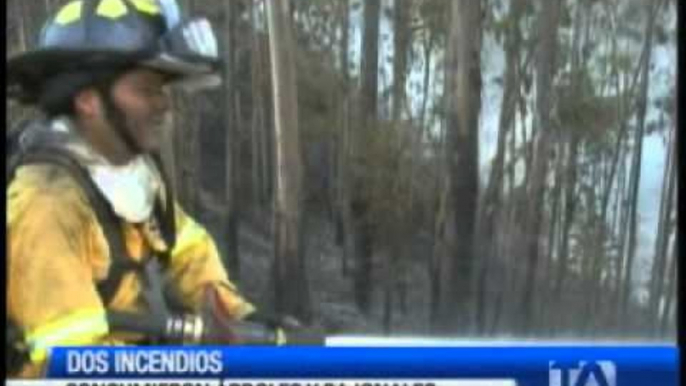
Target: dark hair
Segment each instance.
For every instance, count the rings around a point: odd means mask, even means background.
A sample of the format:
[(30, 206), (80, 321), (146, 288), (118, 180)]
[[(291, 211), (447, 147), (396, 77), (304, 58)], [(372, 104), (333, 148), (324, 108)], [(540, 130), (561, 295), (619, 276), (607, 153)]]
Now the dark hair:
[(90, 70), (85, 70), (70, 72), (65, 72), (54, 76), (48, 79), (43, 83), (37, 99), (36, 104), (41, 111), (49, 118), (65, 115), (72, 117), (75, 113), (74, 99), (79, 92), (88, 87), (94, 86), (99, 90), (108, 90), (114, 82), (125, 70), (118, 68), (118, 69)]

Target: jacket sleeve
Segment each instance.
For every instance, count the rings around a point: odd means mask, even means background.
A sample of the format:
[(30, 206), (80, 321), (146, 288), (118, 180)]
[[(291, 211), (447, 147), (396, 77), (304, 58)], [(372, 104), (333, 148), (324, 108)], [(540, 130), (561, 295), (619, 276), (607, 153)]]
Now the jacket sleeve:
[(176, 214), (177, 240), (171, 255), (171, 259), (167, 278), (173, 283), (182, 303), (187, 307), (195, 311), (199, 311), (203, 301), (203, 293), (207, 286), (213, 286), (217, 291), (220, 301), (231, 317), (240, 320), (255, 311), (254, 306), (242, 297), (235, 286), (230, 280), (226, 270), (222, 263), (215, 243), (206, 229), (196, 222), (185, 213), (178, 203), (175, 208)]
[[(106, 273), (108, 267), (100, 265), (92, 259), (101, 250), (104, 239), (94, 216), (72, 187), (63, 184), (40, 191), (32, 186), (12, 183), (8, 192), (7, 235), (8, 239), (8, 288), (7, 292), (8, 314), (22, 329), (31, 350), (30, 356), (34, 365), (45, 363), (51, 347), (62, 346), (113, 343), (108, 341), (109, 329), (103, 304), (98, 294), (95, 283), (96, 279)], [(107, 256), (95, 259), (102, 263)]]

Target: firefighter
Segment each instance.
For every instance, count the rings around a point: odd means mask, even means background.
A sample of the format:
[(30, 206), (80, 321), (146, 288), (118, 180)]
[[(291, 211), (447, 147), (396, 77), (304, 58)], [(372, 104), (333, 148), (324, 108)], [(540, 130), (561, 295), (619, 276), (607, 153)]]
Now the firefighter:
[(214, 241), (205, 229), (193, 219), (177, 204), (158, 157), (162, 135), (169, 125), (170, 105), (168, 87), (199, 88), (218, 84), (219, 65), (216, 41), (208, 22), (203, 19), (180, 20), (175, 8), (152, 0), (77, 0), (66, 3), (45, 24), (36, 49), (9, 59), (7, 77), (9, 95), (44, 112), (44, 117), (23, 130), (20, 143), (32, 157), (20, 157), (7, 188), (8, 317), (21, 331), (29, 360), (19, 371), (18, 377), (43, 376), (51, 346), (141, 344), (152, 342), (144, 334), (116, 331), (108, 314), (142, 315), (154, 308), (171, 316), (159, 298), (144, 296), (154, 281), (147, 268), (152, 260), (160, 263), (161, 281), (172, 287), (179, 303), (187, 312), (182, 322), (205, 318), (202, 322), (173, 331), (184, 341), (223, 343), (236, 343), (236, 336), (230, 329), (222, 330), (223, 321), (251, 320), (279, 324), (261, 314), (239, 293), (222, 264)]

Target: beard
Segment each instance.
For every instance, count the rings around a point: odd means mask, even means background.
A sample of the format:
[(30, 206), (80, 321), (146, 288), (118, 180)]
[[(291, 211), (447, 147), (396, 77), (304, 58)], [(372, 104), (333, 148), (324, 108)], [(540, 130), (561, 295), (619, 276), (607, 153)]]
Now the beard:
[(103, 94), (102, 100), (104, 107), (105, 117), (113, 130), (119, 138), (127, 147), (129, 152), (133, 154), (138, 154), (146, 152), (140, 140), (136, 134), (137, 125), (135, 124), (115, 102), (109, 92)]
[(163, 114), (160, 118), (154, 120), (151, 126), (151, 131), (159, 137), (163, 137), (167, 135), (171, 134), (173, 126), (172, 118), (172, 114), (169, 112)]
[(133, 154), (139, 154), (157, 152), (160, 148), (165, 137), (170, 133), (173, 126), (171, 112), (167, 112), (158, 114), (153, 117), (138, 118), (130, 115), (113, 103), (106, 108), (107, 112), (107, 117), (111, 125), (120, 138), (127, 146)]
[(136, 155), (147, 153), (151, 153), (159, 151), (163, 142), (163, 138), (169, 134), (173, 126), (173, 119), (171, 111), (167, 110), (163, 112), (156, 112), (145, 114), (135, 114), (134, 110), (130, 111), (122, 107), (122, 104), (116, 102), (112, 92), (112, 87), (103, 85), (99, 90), (104, 109), (104, 117), (114, 133), (131, 154)]
[(171, 113), (165, 113), (152, 121), (144, 127), (139, 127), (139, 134), (145, 138), (140, 138), (140, 141), (143, 148), (148, 151), (154, 151), (159, 150), (165, 138), (166, 138), (171, 134), (173, 126)]

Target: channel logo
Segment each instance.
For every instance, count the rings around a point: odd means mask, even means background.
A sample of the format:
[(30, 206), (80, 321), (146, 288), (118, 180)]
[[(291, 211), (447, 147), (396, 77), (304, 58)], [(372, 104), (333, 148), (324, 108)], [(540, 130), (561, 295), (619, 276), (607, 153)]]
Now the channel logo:
[(549, 386), (617, 386), (617, 372), (615, 363), (608, 361), (589, 361), (571, 362), (549, 361)]

